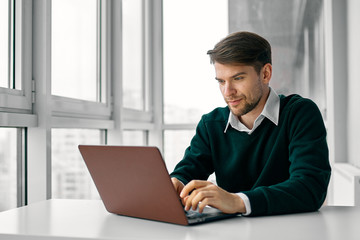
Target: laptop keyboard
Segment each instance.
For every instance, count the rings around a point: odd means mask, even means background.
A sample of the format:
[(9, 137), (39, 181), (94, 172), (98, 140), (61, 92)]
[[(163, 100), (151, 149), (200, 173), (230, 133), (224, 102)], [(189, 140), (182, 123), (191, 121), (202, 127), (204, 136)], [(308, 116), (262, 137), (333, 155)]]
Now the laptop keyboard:
[(197, 211), (192, 210), (186, 211), (184, 210), (186, 215), (188, 219), (192, 219), (208, 217), (215, 216), (219, 214), (218, 212), (206, 212), (200, 213)]
[(184, 210), (186, 215), (188, 219), (192, 219), (197, 218), (201, 216), (203, 215), (198, 212), (194, 211), (191, 210), (187, 211)]

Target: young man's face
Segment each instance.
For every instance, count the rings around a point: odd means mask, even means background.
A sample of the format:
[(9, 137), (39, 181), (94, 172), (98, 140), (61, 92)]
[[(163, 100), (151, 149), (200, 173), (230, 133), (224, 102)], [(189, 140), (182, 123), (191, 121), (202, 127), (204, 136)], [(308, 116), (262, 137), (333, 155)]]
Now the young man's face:
[[(215, 62), (216, 79), (219, 83), (220, 89), (225, 101), (234, 115), (240, 117), (258, 108), (262, 108), (264, 106), (259, 106), (259, 103), (262, 98), (264, 98), (264, 94), (267, 94), (268, 80), (264, 78), (264, 73), (263, 75), (264, 67), (261, 71), (259, 75), (258, 75), (253, 66), (239, 65), (226, 64), (222, 64)], [(262, 104), (265, 101), (261, 101)]]

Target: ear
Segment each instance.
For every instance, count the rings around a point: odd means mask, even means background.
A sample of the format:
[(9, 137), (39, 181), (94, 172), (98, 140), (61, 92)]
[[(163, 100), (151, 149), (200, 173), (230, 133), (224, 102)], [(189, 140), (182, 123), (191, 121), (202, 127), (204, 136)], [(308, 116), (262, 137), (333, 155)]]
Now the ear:
[(263, 81), (264, 84), (269, 84), (270, 81), (272, 76), (272, 65), (269, 63), (268, 63), (263, 66), (262, 73), (261, 72)]

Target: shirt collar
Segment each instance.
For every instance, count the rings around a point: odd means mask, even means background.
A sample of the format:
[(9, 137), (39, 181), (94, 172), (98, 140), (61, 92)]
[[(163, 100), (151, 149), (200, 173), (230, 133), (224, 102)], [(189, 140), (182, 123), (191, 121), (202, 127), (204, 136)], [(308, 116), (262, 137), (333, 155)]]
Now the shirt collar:
[[(224, 131), (225, 134), (230, 124), (233, 128), (234, 128), (240, 131), (244, 131), (249, 133), (249, 134), (253, 132), (256, 128), (262, 121), (265, 117), (267, 118), (277, 126), (278, 124), (279, 119), (280, 103), (280, 99), (277, 93), (271, 87), (269, 95), (262, 112), (261, 113), (254, 122), (254, 126), (253, 129), (249, 130), (246, 126), (242, 124), (236, 116), (230, 111), (230, 112), (227, 124)], [(258, 124), (255, 123), (258, 122)]]

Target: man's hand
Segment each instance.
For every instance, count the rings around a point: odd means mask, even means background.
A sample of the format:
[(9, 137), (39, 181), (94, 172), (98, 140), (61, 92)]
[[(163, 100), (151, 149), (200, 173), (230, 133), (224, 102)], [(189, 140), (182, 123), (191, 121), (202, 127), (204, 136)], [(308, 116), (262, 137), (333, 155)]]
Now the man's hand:
[[(236, 194), (230, 193), (208, 181), (194, 180), (190, 182), (184, 187), (183, 185), (180, 195), (183, 201), (185, 206), (185, 210), (189, 210), (191, 207), (194, 211), (198, 208), (200, 213), (201, 213), (206, 205), (214, 207), (225, 213), (245, 213), (245, 206), (242, 199)], [(178, 190), (181, 188), (174, 187)]]
[(172, 177), (174, 178), (171, 178), (173, 185), (175, 189), (178, 194), (179, 196), (184, 187), (184, 184), (177, 179), (178, 178)]

